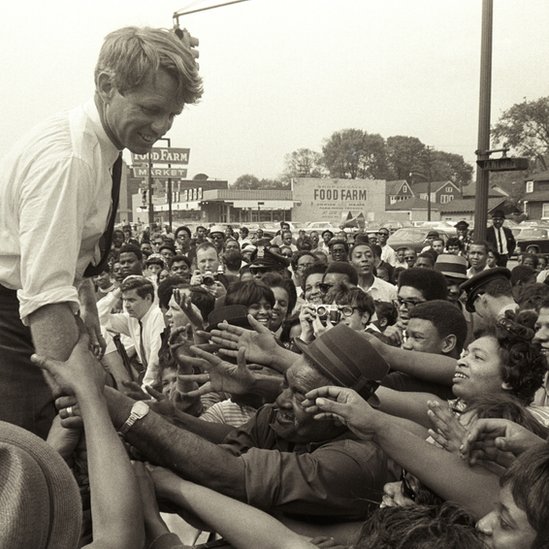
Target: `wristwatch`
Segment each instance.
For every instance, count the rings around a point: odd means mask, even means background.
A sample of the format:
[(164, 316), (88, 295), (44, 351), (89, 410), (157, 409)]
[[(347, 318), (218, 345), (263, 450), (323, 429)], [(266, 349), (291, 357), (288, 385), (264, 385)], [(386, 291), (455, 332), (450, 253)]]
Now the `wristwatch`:
[(148, 405), (143, 401), (136, 401), (133, 405), (129, 416), (118, 432), (119, 435), (125, 435), (130, 429), (137, 421), (142, 419), (149, 413), (150, 409)]

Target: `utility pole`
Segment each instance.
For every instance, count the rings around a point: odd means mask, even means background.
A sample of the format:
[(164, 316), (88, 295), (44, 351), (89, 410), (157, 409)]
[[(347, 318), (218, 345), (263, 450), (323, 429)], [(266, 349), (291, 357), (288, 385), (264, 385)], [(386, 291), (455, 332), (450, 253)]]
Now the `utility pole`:
[(490, 138), (491, 81), (492, 59), (492, 33), (493, 11), (493, 0), (483, 0), (482, 9), (481, 61), (480, 68), (479, 119), (478, 128), (477, 156), (477, 165), (474, 239), (484, 241), (486, 234), (489, 181), (489, 170), (481, 167), (478, 162), (489, 160)]

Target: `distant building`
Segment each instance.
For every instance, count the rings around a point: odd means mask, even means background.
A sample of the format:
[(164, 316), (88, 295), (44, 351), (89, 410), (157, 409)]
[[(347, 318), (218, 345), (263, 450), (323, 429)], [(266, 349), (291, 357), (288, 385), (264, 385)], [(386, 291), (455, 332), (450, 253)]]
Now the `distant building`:
[(525, 193), (522, 201), (524, 213), (531, 219), (540, 219), (549, 220), (549, 171), (545, 171), (530, 176), (524, 181), (525, 189)]
[[(387, 217), (392, 220), (405, 221), (428, 221), (428, 204), (427, 200), (416, 197), (406, 200), (397, 202), (386, 207)], [(440, 206), (432, 201), (431, 206), (431, 220), (438, 220), (439, 216), (439, 210)]]
[[(461, 191), (453, 182), (449, 181), (430, 182), (431, 190), (431, 204), (446, 204), (457, 198), (461, 198)], [(417, 182), (412, 184), (412, 189), (415, 194), (415, 196), (423, 200), (428, 200), (429, 186), (429, 182)]]
[(405, 180), (398, 180), (394, 181), (386, 181), (386, 192), (387, 200), (386, 204), (387, 206), (413, 198), (416, 196), (413, 191), (409, 183)]

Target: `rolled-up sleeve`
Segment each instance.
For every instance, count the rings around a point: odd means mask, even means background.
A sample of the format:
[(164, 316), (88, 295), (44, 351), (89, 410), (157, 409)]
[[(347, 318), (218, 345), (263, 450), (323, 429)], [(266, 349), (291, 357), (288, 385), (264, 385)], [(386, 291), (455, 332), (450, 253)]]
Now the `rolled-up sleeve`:
[(285, 452), (252, 448), (241, 456), (245, 464), (245, 476), (247, 500), (249, 504), (264, 509), (274, 509), (285, 512), (318, 516), (327, 515), (361, 519), (372, 501), (379, 501), (382, 492), (382, 488), (388, 477), (385, 454), (373, 443), (343, 439), (326, 444), (310, 453)]
[(86, 214), (92, 199), (91, 191), (93, 178), (89, 167), (78, 158), (68, 157), (49, 164), (37, 162), (31, 165), (24, 179), (19, 202), (19, 230), (21, 265), (21, 290), (17, 291), (20, 304), (20, 315), (24, 323), (30, 314), (47, 304), (67, 302), (75, 313), (79, 308), (78, 292), (74, 286), (76, 266), (80, 249)]

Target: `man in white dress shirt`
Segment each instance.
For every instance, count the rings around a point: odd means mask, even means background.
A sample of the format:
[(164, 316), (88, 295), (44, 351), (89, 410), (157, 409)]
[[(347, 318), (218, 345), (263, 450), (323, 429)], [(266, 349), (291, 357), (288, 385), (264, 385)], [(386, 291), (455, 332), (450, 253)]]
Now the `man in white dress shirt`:
[(121, 166), (120, 153), (124, 148), (142, 154), (149, 152), (154, 143), (166, 133), (185, 104), (195, 102), (203, 92), (201, 82), (191, 49), (173, 32), (160, 29), (126, 27), (106, 36), (95, 71), (95, 93), (93, 99), (84, 105), (43, 122), (18, 142), (0, 163), (0, 419), (17, 424), (45, 438), (54, 415), (53, 395), (40, 370), (28, 360), (33, 352), (58, 360), (66, 360), (78, 338), (79, 329), (76, 316), (80, 316), (90, 333), (95, 351), (100, 355), (104, 345), (100, 333), (91, 277), (106, 258), (105, 251), (109, 249), (115, 210)]

